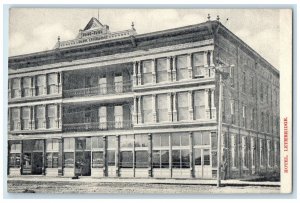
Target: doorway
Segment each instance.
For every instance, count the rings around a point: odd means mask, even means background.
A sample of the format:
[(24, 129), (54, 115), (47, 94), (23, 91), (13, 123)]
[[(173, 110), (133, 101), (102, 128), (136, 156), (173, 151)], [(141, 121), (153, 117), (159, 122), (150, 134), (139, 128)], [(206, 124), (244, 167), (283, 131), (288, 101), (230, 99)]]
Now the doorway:
[(210, 153), (210, 149), (200, 148), (194, 148), (194, 154), (195, 172), (195, 176), (196, 178), (205, 179), (211, 179), (212, 177), (211, 157)]
[(75, 157), (75, 175), (78, 176), (91, 176), (91, 152), (89, 151), (83, 151), (79, 152), (76, 152)]
[(43, 171), (43, 153), (41, 152), (35, 152), (31, 153), (25, 153), (24, 152), (23, 157), (22, 168), (23, 166), (22, 174), (25, 175), (42, 175)]

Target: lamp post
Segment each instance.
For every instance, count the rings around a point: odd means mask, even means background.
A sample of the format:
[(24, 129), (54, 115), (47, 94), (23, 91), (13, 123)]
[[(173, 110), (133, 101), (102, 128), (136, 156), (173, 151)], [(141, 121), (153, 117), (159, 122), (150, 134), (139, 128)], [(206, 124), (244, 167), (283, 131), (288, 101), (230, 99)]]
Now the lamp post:
[(215, 72), (220, 74), (219, 89), (219, 100), (218, 119), (218, 127), (217, 146), (217, 187), (220, 187), (221, 185), (221, 145), (222, 119), (222, 105), (223, 87), (223, 79), (227, 79), (229, 75), (228, 71), (225, 71), (229, 68), (234, 67), (233, 65), (230, 66), (219, 66), (214, 69), (217, 71)]

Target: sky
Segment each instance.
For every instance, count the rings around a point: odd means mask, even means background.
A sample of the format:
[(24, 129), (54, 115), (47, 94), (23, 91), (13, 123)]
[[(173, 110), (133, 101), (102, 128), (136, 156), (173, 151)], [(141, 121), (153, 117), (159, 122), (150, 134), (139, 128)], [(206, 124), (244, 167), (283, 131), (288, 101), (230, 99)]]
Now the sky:
[[(46, 9), (36, 8), (32, 9), (26, 8), (12, 8), (10, 11), (9, 28), (9, 55), (12, 56), (31, 53), (40, 51), (51, 50), (57, 41), (59, 35), (62, 41), (74, 39), (78, 33), (79, 29), (83, 29), (92, 17), (98, 18), (98, 10), (99, 10), (99, 21), (103, 24), (109, 25), (111, 31), (119, 31), (131, 28), (131, 23), (134, 22), (135, 28), (138, 34), (146, 33), (173, 28), (200, 23), (207, 21), (207, 15), (210, 14), (211, 20), (215, 20), (219, 14), (220, 21), (230, 30), (241, 39), (245, 42), (274, 66), (278, 68), (280, 61), (279, 57), (280, 51), (280, 32), (281, 23), (285, 21), (280, 20), (280, 10), (276, 9), (134, 9), (63, 9), (54, 8), (50, 9)], [(227, 17), (230, 20), (226, 21)]]

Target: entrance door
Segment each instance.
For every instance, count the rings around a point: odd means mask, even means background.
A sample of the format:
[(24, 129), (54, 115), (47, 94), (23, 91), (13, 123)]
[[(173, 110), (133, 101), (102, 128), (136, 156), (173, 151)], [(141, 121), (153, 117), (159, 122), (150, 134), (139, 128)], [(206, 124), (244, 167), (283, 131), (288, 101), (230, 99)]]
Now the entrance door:
[(81, 152), (76, 152), (75, 157), (75, 175), (82, 176), (90, 176), (91, 174), (91, 152), (89, 151), (83, 151)]
[(43, 166), (43, 153), (41, 152), (35, 152), (33, 153), (32, 154), (32, 174), (35, 175), (40, 175), (42, 174)]
[(33, 154), (29, 153), (25, 153), (23, 154), (22, 167), (22, 175), (30, 175), (32, 172), (32, 157), (31, 155)]
[(195, 177), (198, 178), (204, 179), (208, 179), (212, 178), (212, 172), (210, 154), (210, 149), (195, 148), (194, 150), (194, 154), (195, 172)]

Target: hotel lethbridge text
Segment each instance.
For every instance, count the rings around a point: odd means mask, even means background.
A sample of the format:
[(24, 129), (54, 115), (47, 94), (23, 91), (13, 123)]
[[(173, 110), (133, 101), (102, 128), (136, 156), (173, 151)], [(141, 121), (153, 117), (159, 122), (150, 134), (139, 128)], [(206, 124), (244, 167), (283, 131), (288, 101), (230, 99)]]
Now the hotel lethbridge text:
[(284, 149), (284, 173), (288, 173), (289, 172), (288, 163), (289, 159), (288, 158), (288, 154), (285, 153), (288, 153), (289, 147), (288, 132), (289, 134), (288, 129), (288, 119), (286, 116), (284, 119), (284, 146), (283, 145)]

